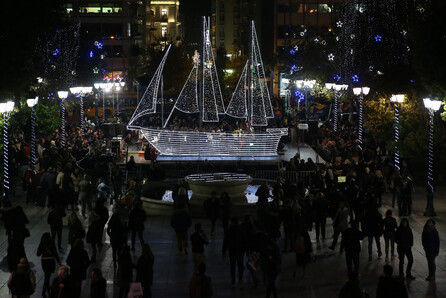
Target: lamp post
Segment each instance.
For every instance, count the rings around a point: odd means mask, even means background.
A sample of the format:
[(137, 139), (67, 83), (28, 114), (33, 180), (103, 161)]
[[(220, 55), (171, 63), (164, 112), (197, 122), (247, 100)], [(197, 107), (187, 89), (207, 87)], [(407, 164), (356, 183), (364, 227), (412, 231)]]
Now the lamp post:
[(35, 127), (36, 121), (35, 106), (37, 105), (39, 97), (34, 97), (36, 98), (27, 99), (27, 105), (32, 109), (31, 112), (31, 166), (35, 174), (36, 164), (36, 148)]
[(6, 103), (0, 103), (0, 113), (4, 114), (4, 150), (3, 148), (4, 162), (3, 169), (4, 173), (3, 192), (3, 196), (4, 198), (8, 198), (10, 186), (9, 185), (9, 142), (8, 123), (8, 119), (9, 113), (13, 111), (14, 107), (14, 103), (13, 101), (9, 101)]
[(61, 143), (62, 147), (65, 147), (66, 143), (66, 129), (65, 110), (65, 101), (68, 96), (68, 91), (58, 91), (58, 96), (61, 100), (61, 117), (62, 121), (61, 128)]
[(368, 95), (370, 91), (370, 87), (356, 87), (358, 88), (353, 88), (353, 93), (357, 96), (359, 96), (359, 109), (358, 138), (359, 144), (358, 142), (358, 147), (362, 152), (363, 148), (363, 97), (364, 95)]
[(336, 132), (337, 132), (338, 117), (338, 100), (339, 92), (348, 89), (348, 85), (343, 84), (327, 83), (326, 82), (325, 87), (329, 90), (334, 90), (334, 94), (335, 96), (334, 100), (333, 117), (333, 131)]
[(395, 117), (394, 128), (394, 143), (395, 141), (394, 154), (395, 154), (394, 161), (395, 168), (399, 171), (400, 171), (399, 152), (399, 104), (404, 102), (404, 99), (405, 95), (403, 94), (399, 94), (395, 95), (391, 95), (390, 101), (394, 103), (394, 113)]
[[(311, 107), (309, 104), (308, 95), (308, 91), (309, 89), (313, 89), (316, 83), (316, 80), (296, 80), (296, 85), (298, 89), (302, 89), (304, 90), (305, 98), (305, 105), (306, 117), (308, 120), (309, 116)], [(299, 118), (300, 103), (298, 99), (298, 116)]]
[(105, 93), (107, 89), (107, 84), (105, 83), (95, 83), (94, 85), (95, 89), (96, 89), (100, 92), (102, 92), (102, 102), (103, 106), (102, 107), (103, 111), (102, 120), (104, 124), (106, 120), (105, 115)]
[(124, 81), (114, 82), (114, 88), (116, 92), (116, 115), (119, 115), (119, 101), (118, 94), (121, 89), (125, 86), (125, 82)]
[(81, 107), (81, 112), (80, 110), (81, 118), (81, 135), (84, 136), (85, 132), (85, 125), (84, 112), (83, 101), (83, 97), (90, 94), (92, 91), (93, 87), (72, 87), (71, 89), (70, 87), (70, 92), (75, 95), (80, 97)]
[(428, 163), (427, 186), (427, 202), (426, 209), (424, 213), (425, 216), (436, 216), (433, 203), (434, 195), (433, 177), (434, 171), (433, 167), (434, 155), (434, 146), (433, 142), (434, 138), (434, 116), (435, 112), (439, 110), (442, 102), (438, 100), (432, 100), (429, 98), (424, 98), (423, 101), (425, 106), (429, 113), (430, 118), (429, 125), (429, 140)]

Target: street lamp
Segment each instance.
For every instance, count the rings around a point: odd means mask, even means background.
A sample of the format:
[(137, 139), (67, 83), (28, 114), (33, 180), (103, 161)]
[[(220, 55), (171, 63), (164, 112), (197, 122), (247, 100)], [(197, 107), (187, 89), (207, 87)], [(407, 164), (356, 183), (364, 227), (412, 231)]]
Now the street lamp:
[(368, 95), (370, 91), (370, 87), (355, 87), (357, 88), (353, 88), (353, 93), (357, 96), (359, 96), (359, 113), (358, 134), (358, 138), (359, 142), (358, 146), (361, 151), (363, 150), (363, 97), (364, 95)]
[(116, 91), (116, 103), (117, 101), (116, 105), (117, 109), (116, 114), (119, 115), (119, 103), (118, 92), (125, 86), (125, 82), (124, 81), (114, 82), (114, 87)]
[(83, 101), (83, 97), (90, 94), (92, 91), (93, 87), (74, 87), (70, 88), (71, 93), (75, 95), (80, 97), (81, 107), (81, 135), (84, 136), (85, 132), (85, 123), (84, 114)]
[(105, 113), (105, 93), (107, 89), (107, 83), (95, 83), (94, 86), (98, 91), (102, 92), (103, 111), (103, 116), (102, 118), (104, 124), (106, 120)]
[(424, 98), (423, 101), (425, 106), (428, 110), (430, 118), (429, 125), (429, 139), (428, 164), (427, 187), (427, 202), (426, 209), (424, 213), (425, 216), (436, 216), (433, 204), (434, 192), (433, 179), (434, 181), (433, 174), (434, 148), (433, 140), (434, 138), (434, 116), (435, 112), (439, 110), (442, 102), (438, 100), (432, 100), (429, 98)]
[[(308, 89), (313, 89), (316, 83), (316, 80), (296, 80), (296, 87), (299, 89), (303, 89), (305, 94), (305, 103), (306, 117), (309, 118), (310, 110), (309, 102), (307, 96), (308, 98)], [(300, 103), (299, 99), (298, 102), (298, 116), (299, 118)]]
[(61, 130), (61, 143), (62, 147), (65, 147), (66, 143), (66, 130), (65, 111), (65, 101), (68, 96), (68, 91), (58, 91), (58, 96), (61, 100), (61, 117), (62, 121)]
[(394, 131), (394, 137), (395, 147), (394, 146), (395, 153), (394, 151), (395, 156), (394, 160), (395, 168), (399, 171), (400, 171), (399, 152), (399, 104), (404, 102), (404, 99), (405, 95), (403, 94), (399, 94), (395, 95), (391, 95), (390, 101), (394, 103), (394, 112), (395, 116)]
[(39, 97), (34, 97), (36, 98), (27, 99), (27, 105), (32, 109), (31, 112), (31, 165), (34, 172), (35, 174), (36, 164), (36, 148), (35, 127), (36, 121), (35, 106), (37, 105)]
[(334, 99), (333, 119), (333, 131), (335, 132), (337, 131), (338, 115), (338, 98), (340, 91), (343, 91), (348, 89), (348, 85), (343, 84), (327, 83), (326, 82), (325, 87), (329, 90), (334, 90), (335, 100)]
[(3, 151), (4, 159), (4, 164), (3, 169), (4, 173), (3, 194), (3, 198), (8, 198), (10, 186), (9, 185), (9, 142), (8, 123), (8, 119), (9, 113), (13, 111), (14, 107), (14, 103), (13, 101), (9, 101), (6, 103), (0, 103), (0, 113), (4, 114), (4, 147)]

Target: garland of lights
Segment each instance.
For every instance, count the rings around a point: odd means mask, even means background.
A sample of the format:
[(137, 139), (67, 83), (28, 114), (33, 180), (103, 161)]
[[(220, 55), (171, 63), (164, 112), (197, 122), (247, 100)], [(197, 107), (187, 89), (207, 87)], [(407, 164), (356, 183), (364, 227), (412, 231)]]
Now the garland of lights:
[(4, 160), (4, 164), (3, 168), (4, 170), (4, 174), (3, 197), (6, 198), (8, 197), (10, 188), (9, 177), (9, 144), (8, 123), (8, 113), (4, 113), (4, 130), (3, 134), (4, 140), (4, 146), (3, 150)]
[(429, 156), (428, 157), (428, 169), (427, 184), (430, 191), (432, 193), (434, 192), (433, 179), (433, 172), (434, 152), (434, 146), (433, 142), (434, 138), (434, 111), (431, 109), (429, 109), (429, 114), (430, 118), (429, 125), (429, 145), (428, 152)]
[(359, 121), (358, 138), (359, 144), (358, 146), (361, 151), (363, 150), (363, 95), (361, 94), (359, 98)]
[(337, 132), (338, 113), (338, 94), (336, 90), (335, 92), (334, 105), (333, 118), (334, 116), (333, 128), (334, 132)]
[(395, 112), (395, 120), (394, 127), (395, 125), (394, 131), (395, 151), (395, 167), (399, 172), (400, 170), (399, 151), (399, 145), (398, 147), (399, 137), (399, 110), (398, 103), (395, 103), (394, 114)]
[[(63, 99), (62, 98), (61, 103), (62, 124), (61, 127), (61, 143), (62, 147), (65, 147), (66, 143), (66, 128), (65, 109), (65, 100)], [(81, 98), (81, 117), (83, 113), (83, 109), (82, 100)], [(33, 113), (34, 111), (34, 106), (33, 108)]]
[(247, 73), (249, 61), (246, 61), (245, 65), (237, 85), (234, 91), (231, 99), (228, 105), (226, 110), (226, 114), (232, 117), (237, 118), (246, 118), (248, 114), (247, 107), (247, 98), (246, 94), (247, 88)]
[(85, 132), (85, 126), (84, 111), (84, 107), (83, 94), (80, 94), (80, 104), (81, 112), (80, 110), (81, 120), (81, 135), (84, 136)]
[(33, 105), (31, 113), (31, 163), (33, 171), (36, 172), (36, 138), (35, 133), (36, 119), (35, 108)]
[(103, 98), (102, 103), (103, 101), (103, 118), (102, 116), (103, 120), (103, 124), (104, 123), (106, 122), (105, 107), (105, 98), (104, 89), (102, 92)]

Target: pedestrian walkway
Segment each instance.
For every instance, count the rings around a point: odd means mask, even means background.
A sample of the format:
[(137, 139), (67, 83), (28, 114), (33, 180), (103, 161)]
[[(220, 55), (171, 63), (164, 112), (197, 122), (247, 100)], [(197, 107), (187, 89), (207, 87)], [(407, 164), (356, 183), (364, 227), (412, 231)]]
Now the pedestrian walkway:
[[(295, 258), (293, 253), (284, 254), (282, 260), (282, 271), (277, 280), (278, 297), (337, 297), (339, 290), (347, 279), (345, 260), (345, 256), (327, 249), (332, 239), (317, 244), (313, 231), (310, 235), (313, 241), (314, 261), (308, 265), (305, 277), (301, 278), (299, 274), (293, 279)], [(145, 240), (149, 242), (155, 255), (154, 276), (152, 291), (153, 297), (188, 297), (188, 288), (193, 266), (192, 255), (177, 256), (175, 236), (168, 217), (148, 217), (144, 234)], [(440, 255), (437, 259), (437, 282), (426, 282), (427, 272), (427, 264), (421, 244), (421, 234), (426, 219), (423, 215), (425, 207), (425, 194), (420, 186), (414, 194), (413, 214), (409, 220), (414, 234), (414, 264), (412, 272), (417, 280), (406, 282), (410, 297), (446, 297), (446, 263), (445, 259), (446, 237), (446, 203), (440, 199), (446, 196), (446, 189), (440, 189), (437, 193), (435, 203), (437, 215), (436, 219), (441, 241)], [(195, 219), (193, 224), (200, 221), (211, 242), (205, 249), (207, 273), (211, 278), (215, 297), (265, 297), (266, 289), (261, 282), (256, 290), (246, 271), (243, 283), (234, 287), (230, 286), (229, 260), (223, 261), (221, 256), (222, 240), (222, 228), (220, 222), (215, 236), (209, 236), (210, 228), (209, 221), (202, 219)], [(32, 269), (36, 272), (37, 288), (33, 297), (40, 297), (43, 284), (43, 273), (41, 269), (40, 259), (35, 255), (42, 233), (49, 231), (49, 226), (46, 221), (49, 209), (25, 204), (24, 193), (18, 192), (18, 197), (12, 199), (14, 204), (22, 204), (30, 222), (28, 226), (31, 236), (25, 240), (25, 247)], [(378, 259), (374, 246), (373, 261), (368, 261), (367, 244), (366, 239), (362, 244), (360, 272), (362, 285), (371, 296), (375, 296), (377, 281), (382, 272), (382, 267), (385, 263), (385, 258)], [(98, 261), (89, 268), (100, 267), (107, 281), (107, 289), (109, 297), (117, 297), (117, 291), (113, 282), (116, 271), (113, 267), (111, 248), (106, 240), (106, 244), (98, 254)], [(5, 233), (0, 239), (0, 252), (3, 257), (0, 264), (0, 297), (8, 297), (7, 281), (9, 276), (6, 260), (7, 239)], [(64, 218), (63, 249), (60, 253), (63, 264), (70, 250), (67, 242), (67, 219)], [(390, 194), (385, 194), (381, 211), (382, 215), (389, 208)], [(141, 253), (141, 247), (137, 239), (136, 251), (132, 253), (133, 261), (136, 262)], [(82, 289), (82, 297), (89, 297), (89, 282), (85, 280)], [(332, 235), (331, 220), (327, 222), (327, 235)], [(398, 273), (398, 258), (390, 262)], [(86, 247), (91, 257), (91, 248), (87, 243)], [(84, 227), (89, 222), (83, 219)], [(384, 251), (384, 244), (382, 240), (382, 248)]]

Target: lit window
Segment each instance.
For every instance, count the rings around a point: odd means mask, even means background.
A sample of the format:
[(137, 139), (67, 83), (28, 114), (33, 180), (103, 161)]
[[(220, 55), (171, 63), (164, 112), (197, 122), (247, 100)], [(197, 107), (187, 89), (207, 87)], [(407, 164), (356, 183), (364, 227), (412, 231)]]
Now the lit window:
[(167, 16), (167, 10), (168, 9), (164, 8), (162, 9), (161, 10), (161, 15), (163, 16)]
[(167, 27), (163, 27), (161, 28), (162, 30), (162, 37), (166, 37), (167, 35)]

